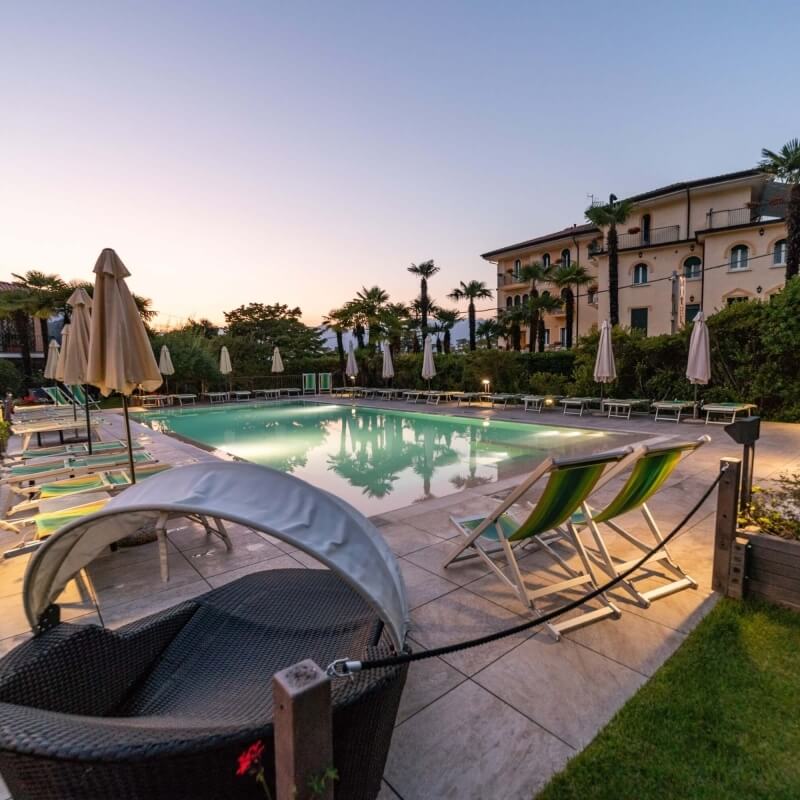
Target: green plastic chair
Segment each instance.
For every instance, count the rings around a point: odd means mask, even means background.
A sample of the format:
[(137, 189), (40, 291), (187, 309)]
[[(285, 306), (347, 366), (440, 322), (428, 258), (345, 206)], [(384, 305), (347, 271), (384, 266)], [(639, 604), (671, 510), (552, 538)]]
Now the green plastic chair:
[[(589, 530), (594, 546), (589, 552), (590, 558), (611, 578), (617, 577), (636, 562), (642, 556), (622, 562), (614, 559), (600, 529), (600, 524), (608, 527), (644, 554), (650, 551), (654, 545), (663, 541), (663, 537), (647, 503), (664, 485), (681, 461), (711, 439), (706, 435), (695, 441), (644, 445), (634, 448), (634, 464), (627, 479), (615, 497), (602, 510), (593, 509), (587, 501), (569, 520), (569, 536), (583, 548), (580, 537), (582, 531)], [(668, 548), (664, 546), (643, 565), (643, 572), (638, 572), (619, 583), (642, 607), (648, 607), (652, 601), (688, 588), (697, 588), (697, 582), (682, 570), (670, 555)], [(640, 511), (653, 538), (652, 542), (645, 542), (625, 529), (617, 520), (623, 514)], [(654, 575), (653, 565), (657, 565), (673, 579), (647, 591), (640, 591), (634, 584), (634, 580)]]
[(303, 383), (303, 394), (317, 394), (316, 377), (316, 373), (304, 373), (302, 377)]
[(326, 393), (330, 394), (332, 390), (332, 374), (329, 372), (325, 373), (317, 373), (318, 383), (318, 393), (321, 394)]
[[(459, 546), (443, 563), (445, 568), (468, 558), (479, 557), (503, 583), (514, 591), (522, 603), (537, 612), (536, 601), (540, 598), (588, 584), (592, 587), (599, 585), (590, 559), (579, 548), (583, 569), (577, 571), (549, 545), (548, 536), (560, 537), (559, 530), (586, 501), (607, 469), (617, 464), (631, 452), (631, 447), (618, 450), (574, 458), (548, 458), (501, 503), (488, 515), (478, 515), (451, 519), (464, 537)], [(567, 572), (567, 579), (530, 591), (523, 580), (514, 550), (522, 544), (539, 544)], [(566, 631), (612, 616), (617, 617), (620, 612), (607, 598), (600, 596), (603, 607), (557, 623), (547, 623), (546, 628), (557, 639)], [(518, 523), (508, 512), (537, 482), (546, 477), (547, 482), (541, 495), (524, 520)], [(507, 574), (496, 555), (504, 556)]]

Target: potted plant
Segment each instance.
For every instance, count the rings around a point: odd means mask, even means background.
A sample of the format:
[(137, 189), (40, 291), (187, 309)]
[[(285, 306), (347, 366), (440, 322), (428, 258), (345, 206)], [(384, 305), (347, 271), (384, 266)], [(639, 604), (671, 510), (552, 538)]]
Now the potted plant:
[(637, 226), (633, 226), (633, 227), (628, 228), (628, 234), (634, 235), (641, 232), (641, 228)]

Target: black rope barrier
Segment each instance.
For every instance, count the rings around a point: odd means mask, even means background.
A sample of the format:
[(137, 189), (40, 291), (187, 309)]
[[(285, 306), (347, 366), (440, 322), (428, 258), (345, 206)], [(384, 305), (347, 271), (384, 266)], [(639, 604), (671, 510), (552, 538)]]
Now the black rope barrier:
[(343, 658), (332, 662), (327, 669), (328, 676), (342, 676), (365, 670), (392, 667), (477, 647), (524, 631), (549, 622), (566, 613), (573, 610), (605, 593), (643, 566), (652, 556), (670, 542), (690, 520), (715, 489), (728, 467), (726, 463), (721, 467), (717, 476), (694, 505), (672, 531), (668, 534), (648, 552), (617, 576), (583, 596), (557, 609), (515, 626), (463, 642), (414, 653), (406, 653), (379, 659), (360, 661)]

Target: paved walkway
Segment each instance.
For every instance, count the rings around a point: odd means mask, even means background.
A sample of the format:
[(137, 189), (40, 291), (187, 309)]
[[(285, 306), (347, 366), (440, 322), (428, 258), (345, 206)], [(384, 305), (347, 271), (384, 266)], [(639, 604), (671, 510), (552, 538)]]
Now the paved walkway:
[[(715, 601), (710, 582), (715, 497), (711, 497), (672, 547), (674, 558), (699, 582), (699, 588), (669, 596), (642, 610), (623, 593), (613, 593), (623, 616), (568, 633), (558, 644), (539, 628), (459, 654), (412, 664), (400, 709), (381, 797), (420, 800), (431, 798), (530, 798), (587, 743), (618, 709), (674, 651)], [(528, 611), (481, 564), (473, 561), (443, 571), (441, 561), (452, 550), (455, 531), (448, 516), (487, 511), (512, 484), (513, 480), (466, 490), (372, 518), (399, 559), (412, 606), (410, 637), (414, 650), (467, 639), (529, 619)], [(104, 624), (114, 627), (169, 606), (255, 570), (320, 566), (302, 553), (267, 536), (234, 526), (232, 554), (205, 539), (193, 525), (181, 525), (170, 533), (170, 582), (161, 584), (154, 545), (118, 551), (97, 560), (89, 570)], [(680, 466), (669, 485), (649, 504), (664, 531), (670, 530), (716, 475), (720, 457), (740, 454), (720, 426), (658, 423), (635, 417), (630, 420), (564, 416), (554, 411), (538, 415), (515, 410), (417, 406), (417, 410), (620, 431), (639, 439), (656, 435), (711, 436), (713, 440)], [(800, 469), (800, 426), (765, 422), (757, 449), (756, 480), (763, 482), (789, 469)], [(28, 637), (19, 598), (26, 557), (0, 562), (0, 655)], [(215, 458), (209, 453), (134, 423), (134, 431), (157, 457), (177, 463)], [(521, 560), (525, 580), (535, 584), (553, 580), (558, 572), (539, 552), (532, 552)], [(70, 586), (66, 592), (65, 617), (97, 621), (97, 610)], [(112, 413), (103, 438), (121, 435), (121, 419)], [(626, 558), (629, 550), (612, 536), (608, 540), (615, 555)], [(631, 531), (645, 533), (641, 516), (625, 521)], [(6, 549), (16, 537), (0, 532), (0, 546)], [(415, 410), (410, 405), (393, 403), (387, 407)]]

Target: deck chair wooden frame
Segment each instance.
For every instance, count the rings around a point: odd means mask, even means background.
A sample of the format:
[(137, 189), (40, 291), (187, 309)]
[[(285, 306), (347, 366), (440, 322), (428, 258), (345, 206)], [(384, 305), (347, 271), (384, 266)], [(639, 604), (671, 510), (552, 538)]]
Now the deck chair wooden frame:
[[(622, 449), (575, 458), (548, 458), (489, 514), (450, 519), (464, 536), (459, 547), (442, 563), (445, 568), (464, 559), (479, 557), (504, 584), (513, 590), (521, 602), (538, 614), (536, 603), (538, 599), (588, 584), (592, 589), (599, 586), (596, 569), (578, 539), (576, 547), (583, 569), (575, 569), (551, 547), (551, 539), (564, 536), (562, 527), (587, 499), (605, 472), (630, 454), (631, 448)], [(567, 578), (531, 591), (526, 587), (514, 551), (523, 544), (538, 544), (567, 574)], [(601, 608), (555, 623), (548, 623), (544, 626), (557, 641), (565, 632), (608, 617), (619, 617), (619, 609), (604, 595), (599, 595)], [(518, 522), (506, 513), (517, 502), (539, 481), (547, 477), (547, 482), (541, 495), (524, 521)], [(499, 554), (505, 557), (506, 571), (494, 556)]]
[[(587, 500), (583, 502), (580, 511), (572, 516), (568, 524), (568, 537), (589, 555), (593, 562), (610, 578), (615, 578), (633, 565), (642, 556), (623, 562), (615, 561), (599, 527), (605, 525), (643, 553), (649, 552), (655, 544), (663, 542), (664, 538), (647, 503), (663, 486), (682, 461), (711, 439), (707, 435), (693, 441), (645, 443), (634, 448), (632, 455), (598, 485), (594, 492), (632, 462), (631, 473), (614, 498), (601, 509), (594, 509)], [(618, 585), (643, 607), (648, 607), (654, 601), (688, 588), (697, 588), (697, 582), (682, 569), (672, 557), (668, 547), (664, 546), (641, 566), (644, 571), (621, 581)], [(616, 519), (622, 515), (637, 511), (641, 512), (654, 541), (647, 542), (627, 531)], [(673, 579), (648, 591), (639, 591), (634, 581), (649, 574), (648, 565), (657, 565)], [(593, 544), (588, 549), (581, 541), (581, 534), (588, 530)]]

